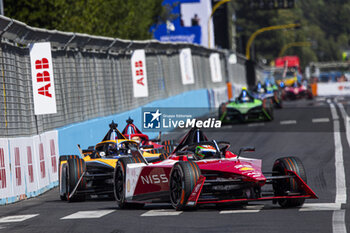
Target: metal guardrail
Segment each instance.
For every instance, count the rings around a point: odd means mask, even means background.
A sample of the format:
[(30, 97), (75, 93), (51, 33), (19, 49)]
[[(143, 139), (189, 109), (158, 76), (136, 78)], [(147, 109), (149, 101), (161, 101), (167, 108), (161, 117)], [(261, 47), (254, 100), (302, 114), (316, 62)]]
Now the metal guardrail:
[[(0, 15), (0, 35), (1, 39), (0, 50), (1, 75), (0, 82), (0, 137), (29, 136), (74, 123), (118, 113), (141, 106), (155, 100), (169, 97), (187, 91), (205, 88), (223, 87), (227, 81), (240, 85), (245, 85), (245, 58), (239, 55), (237, 64), (228, 64), (229, 51), (210, 49), (198, 45), (183, 43), (162, 43), (154, 40), (142, 41), (123, 40), (115, 38), (93, 36), (79, 33), (62, 32), (31, 27), (21, 22)], [(46, 41), (51, 42), (57, 106), (57, 114), (35, 116), (34, 112), (31, 79), (30, 61), (28, 45), (32, 43)], [(145, 49), (149, 94), (148, 98), (137, 98), (133, 96), (130, 58), (132, 50)], [(191, 48), (195, 80), (195, 84), (187, 85), (182, 85), (178, 50), (183, 48)], [(217, 83), (212, 82), (210, 75), (209, 55), (214, 52), (220, 54), (222, 73), (227, 80)]]

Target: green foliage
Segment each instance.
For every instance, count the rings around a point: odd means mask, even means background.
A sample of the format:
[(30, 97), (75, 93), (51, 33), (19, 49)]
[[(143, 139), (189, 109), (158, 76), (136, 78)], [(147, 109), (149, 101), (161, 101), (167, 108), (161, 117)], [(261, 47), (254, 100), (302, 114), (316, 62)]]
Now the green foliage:
[(161, 4), (162, 0), (69, 0), (4, 0), (5, 11), (5, 15), (23, 22), (31, 26), (50, 29), (55, 29), (65, 31), (77, 32), (103, 36), (116, 37), (124, 39), (142, 40), (152, 38), (149, 29), (152, 24), (157, 23), (157, 18), (163, 10)]
[(345, 49), (349, 49), (350, 17), (350, 0), (324, 0), (300, 1), (296, 1), (296, 7), (292, 9), (274, 10), (257, 10), (253, 11), (243, 0), (241, 3), (236, 4), (237, 14), (237, 26), (240, 30), (238, 36), (247, 40), (252, 33), (260, 28), (275, 25), (288, 24), (300, 21), (303, 26), (299, 29), (294, 29), (265, 32), (259, 35), (254, 43), (255, 53), (255, 59), (264, 58), (270, 61), (274, 60), (278, 55), (283, 46), (292, 42), (304, 42), (308, 41), (312, 43), (312, 47), (293, 47), (287, 50), (284, 55), (297, 55), (301, 58), (302, 66), (306, 65), (312, 61), (332, 61), (341, 60), (341, 52)]

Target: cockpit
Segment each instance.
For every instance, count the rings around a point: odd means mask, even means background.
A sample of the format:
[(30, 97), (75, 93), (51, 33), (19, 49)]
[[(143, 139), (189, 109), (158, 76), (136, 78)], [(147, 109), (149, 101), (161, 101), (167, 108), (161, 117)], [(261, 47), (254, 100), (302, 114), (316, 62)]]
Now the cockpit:
[(201, 130), (197, 128), (194, 128), (189, 131), (176, 148), (173, 154), (177, 156), (187, 156), (188, 159), (193, 160), (214, 159), (225, 158), (225, 154), (227, 150), (230, 146), (230, 143), (226, 142), (218, 142), (214, 140), (209, 141), (208, 139)]
[(247, 89), (244, 88), (239, 96), (236, 100), (237, 102), (241, 103), (254, 102), (254, 97), (249, 93)]
[(136, 141), (142, 145), (146, 144), (149, 140), (148, 136), (144, 134), (133, 124), (133, 120), (129, 117), (130, 118), (126, 121), (127, 123), (126, 127), (123, 129), (122, 134), (128, 139)]
[(127, 155), (131, 154), (131, 150), (138, 150), (139, 146), (137, 142), (131, 141), (124, 141), (117, 143), (119, 142), (113, 143), (115, 142), (106, 142), (96, 145), (96, 155), (97, 157), (106, 158), (117, 158), (120, 156)]

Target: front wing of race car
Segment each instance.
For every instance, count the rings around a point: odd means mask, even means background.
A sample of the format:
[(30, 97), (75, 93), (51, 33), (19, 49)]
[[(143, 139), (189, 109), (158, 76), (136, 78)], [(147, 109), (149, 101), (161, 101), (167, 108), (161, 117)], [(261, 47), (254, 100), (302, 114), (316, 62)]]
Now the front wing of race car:
[[(244, 198), (236, 198), (232, 199), (228, 198), (217, 198), (219, 197), (214, 198), (206, 197), (205, 193), (203, 193), (203, 187), (206, 185), (217, 185), (219, 183), (213, 184), (213, 181), (206, 182), (206, 177), (202, 175), (198, 180), (192, 192), (187, 201), (186, 206), (195, 206), (198, 204), (224, 203), (237, 202), (262, 201), (272, 200), (275, 201), (279, 199), (317, 199), (318, 197), (306, 183), (293, 171), (286, 171), (290, 175), (284, 176), (266, 177), (266, 183), (272, 183), (278, 179), (288, 179), (293, 178), (293, 182), (297, 182), (298, 186), (302, 188), (302, 192), (294, 193), (290, 193), (287, 195), (271, 195), (265, 196), (262, 192), (262, 195), (258, 197)], [(222, 183), (219, 184), (222, 185)]]

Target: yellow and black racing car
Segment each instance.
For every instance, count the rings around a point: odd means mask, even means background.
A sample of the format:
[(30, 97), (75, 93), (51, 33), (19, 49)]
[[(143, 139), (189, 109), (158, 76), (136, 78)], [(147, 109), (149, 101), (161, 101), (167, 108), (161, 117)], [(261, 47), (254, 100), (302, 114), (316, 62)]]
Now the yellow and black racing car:
[[(97, 144), (94, 148), (89, 147), (89, 149), (85, 150), (80, 149), (81, 155), (62, 155), (59, 159), (59, 193), (61, 200), (74, 201), (83, 201), (88, 194), (101, 195), (105, 195), (110, 197), (114, 197), (113, 188), (113, 175), (114, 169), (119, 158), (123, 157), (130, 156), (131, 150), (140, 150), (140, 144), (136, 141), (127, 139), (117, 128), (117, 124), (113, 122), (109, 125), (110, 129), (101, 142)], [(160, 157), (161, 153), (150, 153), (141, 149), (142, 154), (147, 160), (154, 161)]]

